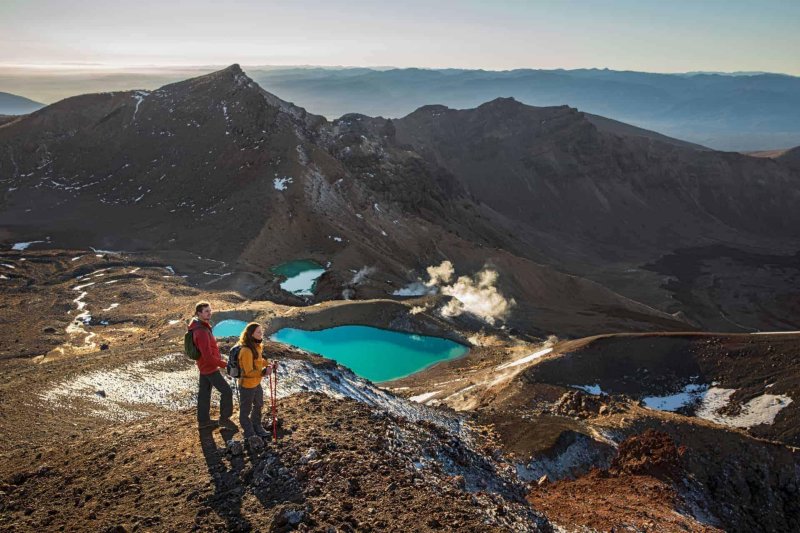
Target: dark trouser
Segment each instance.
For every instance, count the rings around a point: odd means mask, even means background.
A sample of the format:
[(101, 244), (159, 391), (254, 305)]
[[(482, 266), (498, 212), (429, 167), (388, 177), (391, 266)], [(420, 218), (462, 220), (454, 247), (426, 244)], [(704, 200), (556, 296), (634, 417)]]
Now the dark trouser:
[(209, 421), (210, 417), (210, 409), (211, 391), (212, 387), (216, 388), (220, 393), (221, 397), (220, 404), (220, 418), (228, 418), (232, 415), (233, 409), (233, 403), (231, 387), (219, 371), (206, 375), (200, 375), (199, 380), (199, 387), (197, 403), (197, 418), (199, 423), (203, 423)]
[(260, 384), (254, 388), (246, 388), (240, 387), (239, 391), (240, 397), (240, 409), (239, 420), (244, 432), (244, 437), (247, 438), (256, 434), (256, 429), (262, 427), (261, 418), (262, 408), (264, 403), (262, 386)]

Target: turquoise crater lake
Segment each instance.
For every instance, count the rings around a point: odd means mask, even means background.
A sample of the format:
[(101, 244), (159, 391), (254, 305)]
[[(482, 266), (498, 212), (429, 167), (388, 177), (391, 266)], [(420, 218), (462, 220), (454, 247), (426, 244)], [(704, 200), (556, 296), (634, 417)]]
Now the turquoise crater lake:
[(212, 332), (215, 337), (239, 337), (248, 322), (237, 320), (224, 320), (213, 326)]
[(457, 358), (467, 353), (468, 348), (451, 340), (435, 337), (391, 331), (365, 326), (340, 326), (318, 331), (308, 331), (291, 328), (284, 328), (275, 333), (270, 339), (330, 358), (351, 369), (355, 374), (375, 382), (386, 381), (401, 378), (422, 370), (438, 362)]

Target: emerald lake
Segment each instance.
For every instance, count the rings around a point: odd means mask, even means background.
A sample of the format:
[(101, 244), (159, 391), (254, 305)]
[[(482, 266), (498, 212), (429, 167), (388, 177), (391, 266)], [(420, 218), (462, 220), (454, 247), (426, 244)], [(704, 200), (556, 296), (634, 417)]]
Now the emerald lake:
[(351, 369), (355, 374), (375, 382), (386, 381), (401, 378), (420, 371), (438, 362), (457, 358), (467, 353), (468, 348), (449, 339), (399, 332), (364, 326), (349, 325), (330, 328), (318, 331), (308, 331), (291, 328), (284, 328), (272, 335), (270, 339), (330, 358)]

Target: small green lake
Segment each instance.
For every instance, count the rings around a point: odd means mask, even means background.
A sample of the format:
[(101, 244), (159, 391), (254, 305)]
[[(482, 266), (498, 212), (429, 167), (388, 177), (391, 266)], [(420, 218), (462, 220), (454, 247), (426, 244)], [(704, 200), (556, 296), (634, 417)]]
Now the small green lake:
[(307, 260), (298, 260), (287, 262), (276, 266), (269, 269), (274, 273), (287, 278), (280, 285), (283, 290), (301, 296), (308, 296), (313, 294), (315, 288), (316, 280), (325, 272), (325, 268), (313, 261)]
[(364, 326), (340, 326), (319, 331), (308, 331), (291, 328), (284, 328), (272, 335), (271, 340), (283, 343), (332, 359), (349, 368), (356, 374), (372, 381), (378, 382), (401, 378), (420, 371), (438, 362), (457, 358), (467, 353), (469, 348), (448, 339), (386, 330)]

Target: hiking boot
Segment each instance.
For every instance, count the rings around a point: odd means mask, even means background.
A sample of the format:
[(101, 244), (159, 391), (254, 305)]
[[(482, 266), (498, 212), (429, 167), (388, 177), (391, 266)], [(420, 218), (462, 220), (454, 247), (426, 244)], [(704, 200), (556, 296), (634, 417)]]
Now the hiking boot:
[(239, 429), (237, 425), (229, 418), (221, 418), (219, 421), (219, 425), (224, 428), (227, 429), (232, 430), (237, 433)]
[(219, 422), (216, 420), (212, 419), (207, 421), (201, 422), (198, 423), (198, 428), (202, 430), (205, 429), (213, 429), (219, 426)]
[(257, 436), (264, 438), (269, 438), (270, 434), (266, 429), (259, 425), (254, 427), (254, 431)]

